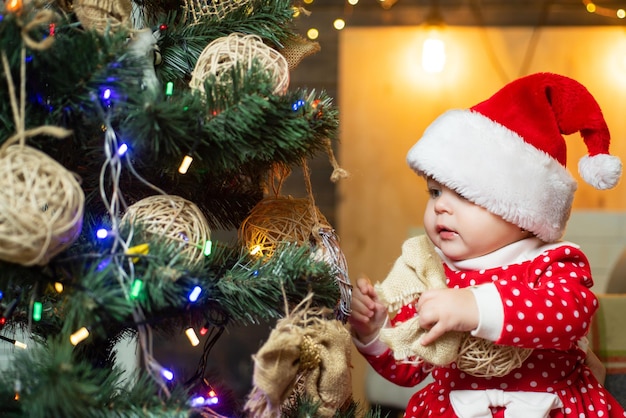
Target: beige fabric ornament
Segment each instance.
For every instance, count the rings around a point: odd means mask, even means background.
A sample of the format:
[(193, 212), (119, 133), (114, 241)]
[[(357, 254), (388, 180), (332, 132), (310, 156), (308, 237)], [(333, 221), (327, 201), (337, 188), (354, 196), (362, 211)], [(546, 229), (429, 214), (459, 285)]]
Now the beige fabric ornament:
[[(382, 303), (386, 306), (390, 312), (395, 312), (403, 306), (418, 299), (422, 292), (428, 289), (446, 288), (445, 279), (445, 274), (441, 260), (427, 236), (423, 235), (406, 240), (402, 247), (402, 255), (395, 263), (386, 279), (381, 283), (374, 285)], [(452, 363), (458, 355), (463, 334), (456, 332), (448, 332), (428, 346), (424, 346), (419, 343), (419, 339), (426, 331), (419, 327), (418, 318), (416, 317), (392, 328), (383, 328), (380, 332), (380, 339), (392, 349), (396, 360), (406, 360), (412, 357), (418, 357), (431, 364), (438, 365), (446, 365)]]
[(210, 17), (222, 20), (233, 11), (250, 3), (250, 0), (184, 0), (183, 9), (185, 17), (185, 22), (189, 24), (196, 24), (200, 23), (202, 19)]
[(297, 392), (320, 404), (316, 417), (326, 418), (334, 416), (336, 412), (351, 396), (351, 375), (349, 367), (351, 351), (351, 339), (348, 332), (339, 321), (326, 319), (332, 311), (324, 308), (310, 308), (313, 294), (309, 294), (293, 311), (277, 322), (267, 341), (254, 356), (253, 388), (245, 405), (245, 409), (251, 417), (258, 418), (280, 417), (281, 406)]
[(290, 37), (284, 44), (284, 46), (280, 51), (287, 61), (289, 70), (294, 70), (303, 59), (320, 51), (321, 49), (320, 44), (317, 42), (311, 41), (297, 34)]
[(44, 153), (25, 145), (25, 138), (40, 135), (46, 135), (62, 139), (72, 132), (58, 127), (46, 126), (25, 130), (25, 86), (26, 82), (25, 61), (25, 47), (21, 47), (21, 63), (20, 106), (19, 110), (15, 89), (6, 53), (2, 51), (2, 63), (9, 90), (10, 101), (17, 133), (6, 140), (0, 149), (0, 259), (24, 265), (45, 265), (55, 256), (67, 248), (74, 242), (81, 232), (84, 207), (84, 194), (76, 177), (53, 159)]
[[(472, 336), (468, 333), (448, 332), (428, 346), (421, 345), (418, 340), (426, 331), (419, 328), (418, 316), (391, 328), (383, 328), (380, 332), (380, 339), (392, 349), (396, 360), (406, 362), (417, 362), (421, 359), (431, 364), (443, 366), (456, 361), (457, 367), (469, 374), (481, 377), (497, 377), (505, 375), (522, 364), (533, 350), (517, 347), (497, 345), (490, 341)], [(406, 240), (402, 247), (402, 255), (395, 263), (386, 279), (381, 283), (376, 283), (375, 288), (381, 301), (391, 312), (395, 312), (403, 306), (418, 299), (422, 292), (428, 289), (446, 288), (445, 274), (441, 260), (427, 236), (423, 235)]]
[(130, 27), (131, 23), (132, 4), (131, 0), (74, 0), (73, 9), (78, 19), (84, 28), (96, 30), (101, 34), (108, 30), (115, 30), (123, 26)]
[(274, 94), (282, 94), (287, 90), (289, 83), (289, 71), (287, 61), (279, 52), (264, 44), (259, 36), (233, 33), (227, 36), (219, 38), (207, 45), (200, 55), (192, 73), (192, 78), (189, 84), (190, 88), (204, 92), (204, 81), (211, 74), (215, 76), (218, 83), (227, 84), (232, 82), (230, 73), (237, 64), (245, 70), (252, 67), (253, 62), (260, 64), (271, 76), (274, 81)]
[(143, 199), (128, 207), (122, 219), (122, 224), (131, 225), (141, 225), (141, 230), (146, 239), (162, 240), (163, 242), (177, 245), (184, 264), (195, 265), (201, 263), (204, 258), (204, 248), (206, 243), (210, 238), (210, 229), (205, 216), (194, 203), (178, 196), (172, 195), (155, 195)]

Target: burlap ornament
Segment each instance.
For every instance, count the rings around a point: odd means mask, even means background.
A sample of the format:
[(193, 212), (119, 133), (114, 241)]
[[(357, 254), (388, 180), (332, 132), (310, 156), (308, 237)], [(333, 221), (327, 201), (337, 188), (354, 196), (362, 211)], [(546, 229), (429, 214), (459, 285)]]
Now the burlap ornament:
[(348, 332), (339, 321), (326, 319), (331, 310), (310, 307), (312, 293), (293, 310), (277, 322), (268, 339), (254, 357), (253, 388), (248, 396), (245, 409), (249, 416), (256, 418), (280, 417), (281, 406), (297, 391), (320, 405), (316, 417), (326, 418), (334, 416), (336, 412), (351, 396), (351, 375), (349, 367), (351, 352), (351, 339)]
[[(402, 247), (402, 255), (395, 263), (387, 277), (382, 283), (375, 284), (375, 288), (380, 299), (390, 312), (398, 310), (404, 305), (416, 300), (426, 289), (446, 288), (444, 269), (440, 258), (436, 253), (432, 244), (425, 234), (405, 241)], [(435, 365), (446, 365), (451, 363), (457, 358), (463, 334), (455, 332), (448, 332), (428, 346), (424, 346), (419, 343), (419, 339), (426, 331), (419, 327), (418, 318), (417, 317), (391, 328), (383, 328), (380, 332), (380, 339), (392, 349), (396, 360), (404, 361), (411, 357), (417, 357)]]
[(74, 0), (73, 5), (73, 9), (78, 19), (84, 28), (96, 30), (101, 34), (108, 30), (115, 30), (121, 27), (131, 27), (132, 4), (131, 0)]
[[(380, 329), (380, 339), (392, 349), (396, 360), (406, 362), (411, 362), (423, 360), (433, 365), (444, 366), (456, 361), (458, 368), (472, 375), (482, 377), (494, 377), (506, 375), (512, 370), (520, 366), (533, 350), (516, 347), (497, 345), (490, 341), (472, 336), (468, 333), (448, 332), (428, 346), (421, 345), (418, 340), (426, 331), (419, 328), (418, 316), (394, 327)], [(445, 274), (441, 260), (427, 236), (423, 235), (406, 240), (402, 247), (402, 255), (397, 259), (388, 276), (382, 283), (376, 283), (375, 288), (381, 301), (392, 313), (401, 307), (418, 299), (422, 292), (428, 289), (446, 288)]]
[(210, 238), (210, 229), (205, 216), (194, 203), (178, 196), (172, 195), (155, 195), (143, 199), (128, 207), (122, 219), (122, 225), (140, 225), (140, 231), (145, 235), (141, 238), (159, 241), (168, 244), (174, 244), (182, 258), (182, 264), (194, 266), (201, 263), (204, 258), (204, 248), (206, 243)]
[(239, 33), (232, 33), (227, 36), (219, 38), (207, 45), (198, 58), (192, 74), (192, 78), (189, 84), (190, 88), (204, 92), (204, 81), (210, 75), (215, 76), (216, 82), (227, 85), (232, 82), (231, 71), (237, 64), (243, 71), (252, 68), (253, 62), (257, 63), (270, 74), (274, 82), (273, 94), (282, 94), (287, 90), (289, 83), (289, 71), (287, 61), (279, 52), (264, 44), (259, 36), (253, 35), (246, 35)]
[(223, 20), (227, 16), (235, 10), (248, 5), (251, 0), (184, 0), (183, 6), (183, 10), (185, 18), (185, 23), (192, 24), (197, 24), (206, 18), (215, 18), (219, 20)]
[(284, 47), (280, 51), (287, 61), (289, 70), (294, 70), (303, 59), (320, 51), (321, 49), (320, 44), (317, 42), (311, 41), (297, 34), (288, 38), (284, 43)]

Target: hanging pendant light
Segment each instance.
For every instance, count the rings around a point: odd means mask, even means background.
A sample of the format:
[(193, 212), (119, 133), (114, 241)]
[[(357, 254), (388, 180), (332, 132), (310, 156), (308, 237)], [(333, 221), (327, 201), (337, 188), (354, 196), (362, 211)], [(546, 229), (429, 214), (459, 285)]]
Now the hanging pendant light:
[(379, 3), (382, 8), (387, 10), (391, 8), (397, 1), (398, 0), (378, 0)]
[(422, 66), (424, 70), (429, 73), (441, 73), (445, 67), (446, 57), (445, 43), (441, 37), (441, 32), (445, 26), (444, 22), (439, 10), (437, 0), (433, 0), (431, 4), (431, 9), (424, 23), (427, 33), (427, 37), (424, 42), (422, 48)]

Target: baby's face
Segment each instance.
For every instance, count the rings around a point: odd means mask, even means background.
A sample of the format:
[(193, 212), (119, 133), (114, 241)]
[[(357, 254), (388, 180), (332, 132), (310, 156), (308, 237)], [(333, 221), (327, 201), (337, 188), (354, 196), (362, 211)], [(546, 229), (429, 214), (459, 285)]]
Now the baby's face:
[(474, 258), (487, 254), (526, 237), (528, 233), (521, 231), (519, 227), (506, 221), (500, 217), (469, 201), (452, 190), (432, 179), (427, 180), (429, 198), (424, 215), (424, 227), (429, 238), (450, 260), (457, 261)]

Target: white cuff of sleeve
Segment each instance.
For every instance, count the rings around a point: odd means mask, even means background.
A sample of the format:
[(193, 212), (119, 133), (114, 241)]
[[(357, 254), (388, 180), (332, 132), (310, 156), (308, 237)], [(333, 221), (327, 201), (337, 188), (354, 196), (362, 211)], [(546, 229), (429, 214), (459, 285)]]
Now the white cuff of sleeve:
[[(377, 356), (382, 354), (387, 351), (389, 347), (379, 339), (379, 334), (376, 337), (366, 344), (364, 344), (357, 339), (358, 338), (353, 337), (353, 342), (358, 351), (364, 354), (368, 355)], [(390, 327), (389, 319), (388, 317), (383, 325), (383, 329), (384, 328)]]
[(500, 295), (495, 285), (491, 283), (483, 285), (470, 288), (476, 299), (479, 312), (479, 323), (477, 328), (471, 332), (472, 335), (481, 338), (491, 341), (497, 341), (501, 334), (504, 322), (504, 311)]

